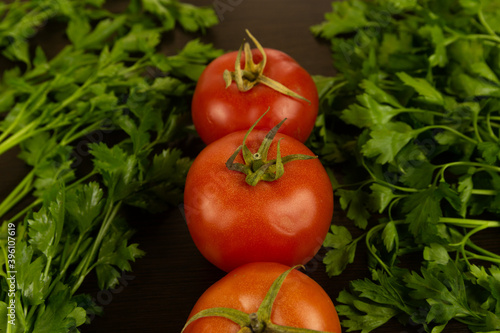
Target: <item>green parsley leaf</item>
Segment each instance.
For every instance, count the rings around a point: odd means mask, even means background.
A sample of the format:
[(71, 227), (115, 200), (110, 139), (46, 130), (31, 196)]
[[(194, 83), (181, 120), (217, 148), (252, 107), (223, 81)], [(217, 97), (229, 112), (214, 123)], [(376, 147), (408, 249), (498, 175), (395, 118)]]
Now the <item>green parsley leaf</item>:
[(406, 161), (409, 162), (405, 164), (405, 168), (399, 180), (404, 184), (408, 186), (413, 188), (422, 189), (427, 188), (431, 184), (434, 173), (437, 167), (427, 161), (418, 161)]
[(409, 294), (416, 299), (425, 299), (431, 306), (426, 318), (427, 322), (435, 321), (439, 324), (445, 324), (457, 315), (472, 315), (471, 311), (468, 304), (465, 292), (465, 285), (462, 276), (453, 261), (448, 261), (447, 265), (436, 264), (429, 269), (421, 267), (421, 275), (414, 272), (406, 276), (404, 280), (407, 286), (413, 290)]
[(401, 111), (393, 108), (391, 106), (379, 104), (374, 98), (367, 94), (358, 96), (358, 104), (351, 104), (348, 109), (344, 110), (341, 117), (347, 124), (352, 124), (358, 127), (368, 127), (376, 125), (383, 125), (390, 121), (394, 116), (398, 115)]
[(187, 77), (195, 81), (199, 78), (206, 65), (207, 61), (221, 55), (223, 51), (214, 49), (211, 44), (203, 44), (199, 39), (195, 39), (188, 42), (178, 54), (169, 57), (159, 54), (155, 54), (151, 59), (154, 65), (164, 72), (172, 72), (175, 76)]
[(88, 231), (97, 217), (101, 214), (104, 203), (103, 200), (103, 192), (96, 182), (92, 182), (84, 185), (80, 189), (79, 187), (72, 189), (67, 193), (66, 204), (67, 212), (75, 222), (80, 233), (84, 233)]
[(369, 207), (371, 211), (375, 211), (381, 213), (385, 211), (388, 206), (397, 196), (392, 188), (379, 184), (375, 183), (370, 186), (371, 192), (370, 194)]
[(86, 33), (83, 38), (79, 39), (75, 46), (78, 49), (100, 49), (104, 41), (111, 37), (116, 31), (122, 27), (126, 22), (127, 17), (124, 15), (118, 15), (113, 19), (109, 19), (101, 20), (97, 25), (92, 31)]
[(361, 152), (368, 158), (376, 157), (376, 163), (383, 164), (394, 161), (395, 157), (404, 146), (420, 132), (419, 130), (413, 130), (408, 124), (401, 122), (392, 122), (382, 125), (375, 125), (370, 133), (371, 138), (363, 145)]
[(114, 201), (118, 201), (131, 194), (139, 185), (135, 179), (137, 163), (136, 159), (133, 155), (129, 155), (121, 148), (117, 145), (110, 147), (103, 143), (89, 145), (90, 152), (94, 157), (94, 164), (97, 169), (102, 174), (104, 184), (109, 188), (109, 197)]
[(368, 201), (368, 195), (362, 191), (358, 191), (339, 189), (336, 192), (337, 197), (339, 198), (340, 204), (343, 210), (347, 210), (347, 217), (355, 222), (356, 226), (363, 229), (367, 227), (368, 222), (367, 220), (370, 215), (369, 211), (365, 207), (364, 203)]
[(405, 72), (401, 72), (397, 74), (398, 78), (405, 84), (415, 89), (425, 101), (436, 104), (443, 105), (444, 101), (442, 94), (433, 87), (426, 79), (412, 77)]
[(436, 225), (442, 215), (440, 204), (440, 197), (435, 188), (430, 188), (410, 195), (405, 199), (403, 209), (406, 214), (406, 220), (409, 224), (409, 229), (412, 234), (419, 239), (427, 239), (436, 236)]
[(130, 238), (130, 235), (127, 235), (130, 231), (123, 232), (116, 228), (114, 228), (113, 232), (109, 233), (107, 237), (103, 240), (103, 244), (100, 249), (97, 261), (96, 271), (98, 279), (98, 283), (100, 290), (103, 290), (114, 287), (119, 284), (119, 279), (121, 275), (120, 271), (130, 271), (131, 269), (130, 262), (141, 257), (145, 254), (142, 250), (138, 249), (137, 244), (128, 245), (126, 240)]
[(332, 12), (325, 14), (325, 21), (318, 25), (311, 27), (312, 33), (323, 38), (330, 39), (340, 34), (353, 32), (368, 25), (368, 21), (365, 16), (365, 14), (368, 5), (362, 1), (353, 1), (349, 2), (332, 2)]
[(330, 277), (339, 275), (343, 272), (348, 264), (353, 262), (354, 260), (357, 243), (357, 241), (353, 242), (352, 237), (347, 228), (340, 226), (332, 225), (331, 230), (327, 235), (322, 245), (329, 250), (327, 252), (323, 260), (323, 262), (326, 266), (327, 273)]
[(178, 21), (185, 30), (192, 32), (200, 30), (204, 31), (205, 29), (218, 23), (218, 19), (212, 8), (202, 7), (198, 7), (185, 3), (181, 3), (177, 1), (170, 1), (167, 3), (157, 0), (141, 0), (144, 9), (154, 15), (162, 22), (165, 29), (169, 30), (173, 29), (177, 21)]
[(76, 302), (71, 301), (70, 291), (68, 287), (59, 283), (49, 298), (43, 315), (36, 323), (33, 329), (33, 333), (65, 333), (74, 329), (84, 323), (86, 319), (86, 313), (83, 308), (77, 307)]
[(351, 306), (339, 305), (336, 308), (340, 316), (346, 316), (350, 319), (341, 320), (342, 327), (346, 328), (350, 331), (360, 331), (363, 333), (369, 332), (381, 326), (386, 323), (398, 313), (398, 311), (390, 307), (386, 307), (354, 299), (350, 295), (345, 292), (340, 292), (339, 296), (337, 299), (338, 302), (349, 304)]
[(394, 249), (398, 247), (399, 239), (398, 233), (394, 221), (389, 221), (385, 226), (382, 233), (382, 236), (384, 244), (388, 252), (390, 252), (394, 250)]
[[(431, 43), (435, 46), (434, 53), (429, 56), (429, 62), (431, 66), (436, 66), (443, 67), (448, 64), (448, 59), (446, 47), (446, 42), (443, 31), (441, 27), (437, 25), (428, 25), (423, 27), (419, 30), (419, 34), (431, 40)], [(434, 91), (435, 97), (439, 97)]]
[(446, 248), (439, 244), (433, 243), (431, 243), (430, 246), (426, 246), (423, 252), (423, 255), (424, 259), (430, 262), (442, 265), (446, 265), (450, 259), (448, 252)]
[(493, 165), (497, 162), (496, 161), (500, 160), (500, 143), (498, 142), (480, 142), (477, 146), (478, 149), (481, 153), (486, 163)]

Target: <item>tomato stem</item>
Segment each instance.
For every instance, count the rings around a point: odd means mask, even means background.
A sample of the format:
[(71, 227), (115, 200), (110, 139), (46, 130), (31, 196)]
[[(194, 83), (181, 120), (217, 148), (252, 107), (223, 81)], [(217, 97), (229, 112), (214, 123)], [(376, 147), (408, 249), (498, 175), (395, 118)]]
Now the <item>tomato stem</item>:
[[(267, 292), (256, 313), (248, 314), (236, 309), (228, 308), (213, 308), (201, 310), (190, 318), (182, 330), (181, 333), (193, 322), (199, 319), (209, 317), (220, 317), (229, 319), (240, 326), (238, 333), (330, 333), (310, 329), (284, 326), (275, 324), (270, 322), (273, 304), (285, 279), (293, 270), (303, 266), (299, 265), (291, 267), (276, 278)], [(339, 333), (341, 332), (332, 332)]]
[(250, 322), (251, 328), (253, 333), (262, 333), (265, 328), (265, 324), (264, 326), (263, 323), (259, 318), (257, 314), (258, 313), (252, 313), (248, 316), (250, 317)]
[[(302, 154), (296, 154), (288, 155), (282, 158), (280, 148), (281, 138), (277, 144), (277, 150), (276, 159), (267, 160), (268, 152), (272, 142), (280, 127), (285, 122), (286, 118), (270, 130), (265, 137), (256, 153), (252, 153), (246, 145), (246, 140), (248, 136), (257, 124), (269, 110), (269, 108), (253, 125), (246, 134), (242, 143), (226, 162), (226, 167), (230, 170), (237, 171), (245, 174), (247, 185), (256, 186), (260, 180), (269, 181), (273, 181), (279, 179), (284, 173), (284, 164), (292, 161), (299, 160), (313, 159), (318, 157)], [(235, 160), (241, 150), (245, 164), (235, 162)]]
[[(235, 69), (233, 73), (228, 70), (224, 70), (223, 77), (226, 84), (226, 88), (230, 86), (234, 80), (240, 92), (245, 92), (251, 89), (259, 83), (263, 84), (278, 92), (288, 96), (303, 100), (310, 104), (312, 102), (278, 82), (264, 75), (263, 72), (267, 62), (267, 56), (264, 49), (254, 36), (246, 28), (246, 32), (257, 48), (262, 55), (262, 61), (257, 64), (254, 63), (251, 49), (249, 43), (246, 42), (239, 48), (235, 63)], [(243, 70), (241, 67), (241, 58), (243, 51), (245, 56), (245, 64)]]

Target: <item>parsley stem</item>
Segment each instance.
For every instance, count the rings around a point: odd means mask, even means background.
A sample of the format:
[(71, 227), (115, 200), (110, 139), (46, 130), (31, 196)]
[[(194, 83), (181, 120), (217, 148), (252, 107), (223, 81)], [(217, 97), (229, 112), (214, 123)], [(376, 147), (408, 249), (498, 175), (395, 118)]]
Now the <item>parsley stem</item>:
[(478, 39), (482, 39), (498, 43), (500, 43), (500, 38), (495, 36), (480, 34), (472, 34), (468, 35), (464, 35), (460, 36), (461, 38), (466, 39), (473, 39), (471, 40)]
[(498, 37), (495, 32), (490, 26), (486, 20), (484, 16), (482, 5), (478, 12), (478, 17), (480, 22), (484, 27), (486, 29), (487, 33), (494, 37), (498, 38)]
[[(492, 116), (491, 117), (490, 112), (486, 117), (491, 120), (496, 121), (500, 121), (500, 116)], [(498, 124), (497, 127), (499, 126)]]
[[(65, 186), (65, 190), (69, 190), (82, 183), (86, 182), (90, 177), (94, 176), (98, 172), (95, 170), (90, 171), (87, 175), (82, 176), (75, 181), (70, 184)], [(44, 201), (40, 198), (36, 200), (18, 215), (16, 215), (17, 217), (18, 218), (23, 215), (28, 211), (32, 209), (43, 202)], [(17, 219), (12, 218), (12, 219), (8, 221), (14, 221)]]
[(442, 217), (439, 219), (439, 223), (442, 223), (451, 224), (467, 228), (475, 228), (479, 226), (488, 228), (491, 227), (500, 227), (500, 221), (484, 220), (477, 219), (461, 218), (446, 217)]
[[(419, 189), (408, 187), (404, 187), (393, 184), (383, 180), (377, 177), (373, 172), (367, 165), (364, 158), (361, 159), (362, 163), (362, 164), (365, 169), (369, 174), (371, 177), (371, 181), (373, 181), (380, 184), (381, 185), (405, 192), (417, 192), (420, 190)], [(364, 183), (363, 186), (365, 185)]]
[[(4, 256), (4, 262), (7, 263), (8, 261), (8, 255), (6, 247), (4, 245), (4, 240), (6, 243), (7, 237), (6, 233), (5, 236), (3, 234), (1, 239), (0, 237), (0, 247)], [(7, 273), (1, 269), (2, 267), (0, 266), (0, 276), (5, 276), (3, 277), (7, 278)], [(5, 266), (7, 267), (6, 264)]]
[(399, 109), (395, 109), (395, 111), (413, 113), (423, 113), (427, 115), (433, 115), (441, 117), (445, 117), (447, 116), (446, 114), (441, 112), (423, 109), (413, 108), (397, 108)]
[(370, 243), (370, 241), (373, 235), (381, 229), (383, 229), (387, 224), (388, 223), (384, 223), (373, 227), (369, 230), (366, 234), (365, 242), (368, 250), (375, 259), (379, 264), (386, 272), (388, 275), (392, 277), (393, 275), (390, 269), (380, 257), (376, 255)]
[[(488, 125), (488, 132), (491, 137), (498, 141), (498, 139), (492, 130), (492, 126), (496, 125), (491, 123), (491, 120), (500, 120), (500, 117), (492, 117), (490, 112), (485, 116), (481, 116), (480, 117), (478, 113), (474, 113), (474, 120), (473, 124), (475, 133), (479, 140), (482, 141), (479, 134), (478, 121), (481, 120), (486, 120), (486, 124)], [(451, 116), (447, 113), (423, 109), (413, 108), (399, 108), (394, 110), (399, 112), (416, 113), (422, 113), (428, 115), (432, 115), (445, 118)]]
[[(480, 319), (479, 320), (479, 321), (476, 319), (477, 320), (472, 320), (465, 318), (461, 318), (461, 317), (458, 313), (455, 318), (453, 319), (462, 324), (470, 326), (477, 326), (478, 324), (479, 323), (484, 323), (485, 319), (486, 318), (478, 318), (480, 316), (478, 315), (476, 315), (473, 317)], [(495, 332), (497, 331), (492, 331)]]
[[(338, 76), (334, 77), (335, 78), (339, 78), (336, 80), (332, 80), (332, 83), (328, 86), (327, 91), (322, 90), (324, 91), (321, 94), (320, 98), (323, 100), (324, 100), (324, 96), (329, 96), (333, 94), (336, 91), (343, 87), (349, 83), (344, 77), (339, 74)], [(336, 82), (341, 81), (338, 83)]]
[[(15, 130), (18, 125), (25, 119), (25, 114), (29, 109), (29, 114), (32, 114), (42, 106), (46, 99), (50, 87), (50, 83), (45, 83), (40, 85), (36, 91), (32, 93), (26, 102), (24, 102), (21, 109), (7, 129), (0, 135), (0, 144), (8, 137), (11, 132)], [(34, 121), (37, 123), (39, 121)]]
[(373, 179), (369, 179), (367, 180), (361, 181), (353, 183), (343, 184), (337, 184), (335, 188), (334, 188), (335, 190), (343, 188), (356, 187), (356, 188), (360, 187), (364, 187), (366, 185), (373, 183), (374, 181)]
[(111, 201), (100, 229), (92, 247), (91, 251), (86, 254), (85, 258), (81, 261), (85, 264), (81, 265), (78, 270), (75, 270), (75, 273), (78, 277), (77, 281), (76, 281), (71, 290), (71, 295), (73, 295), (78, 289), (87, 275), (90, 273), (90, 269), (91, 263), (94, 259), (101, 244), (106, 234), (118, 212), (121, 206), (121, 200), (115, 206)]
[(474, 250), (483, 254), (490, 257), (497, 258), (499, 261), (500, 259), (500, 255), (498, 255), (483, 248), (479, 246), (474, 243), (469, 239), (467, 242), (467, 245)]
[[(54, 116), (67, 106), (80, 98), (87, 93), (87, 87), (93, 83), (96, 79), (95, 76), (89, 79), (70, 96), (60, 103), (56, 108), (52, 109), (47, 107), (39, 117), (25, 126), (14, 134), (7, 138), (10, 131), (15, 127), (22, 117), (19, 115), (16, 119), (2, 135), (0, 138), (0, 155), (27, 139), (35, 135), (48, 129), (53, 129), (58, 126), (58, 121), (61, 120)], [(40, 92), (35, 93), (31, 96), (38, 96), (39, 98), (33, 108), (36, 110), (41, 106), (44, 99), (39, 96), (41, 94), (45, 96), (48, 91), (44, 85), (43, 89), (39, 89)], [(55, 119), (52, 123), (44, 124), (43, 119), (50, 113), (50, 118)], [(25, 105), (29, 104), (29, 99)], [(44, 128), (40, 127), (45, 124)], [(20, 111), (23, 112), (25, 108)]]
[(76, 243), (72, 251), (69, 256), (65, 261), (64, 265), (60, 271), (57, 278), (57, 281), (64, 277), (65, 274), (67, 270), (72, 262), (74, 257), (78, 252), (80, 245), (82, 241), (86, 235), (85, 233), (81, 233), (78, 238)]
[(479, 255), (469, 251), (465, 250), (464, 251), (464, 258), (468, 265), (471, 266), (469, 260), (472, 259), (491, 262), (498, 264), (500, 264), (500, 259), (493, 258), (488, 256)]
[(478, 145), (478, 141), (475, 140), (452, 128), (448, 126), (444, 125), (430, 125), (419, 129), (418, 131), (423, 132), (430, 129), (443, 129), (451, 132), (467, 141), (468, 141), (476, 145), (477, 143)]
[(31, 328), (33, 324), (33, 320), (32, 318), (38, 308), (38, 305), (32, 305), (29, 310), (27, 314), (25, 314), (26, 322), (26, 328), (25, 332), (31, 332)]
[(31, 95), (26, 102), (24, 102), (21, 109), (7, 129), (0, 135), (0, 142), (2, 142), (21, 122), (25, 117), (25, 113), (30, 109), (29, 113), (33, 113), (40, 108), (40, 106), (44, 103), (46, 98), (49, 91), (50, 83), (44, 83), (33, 93)]
[[(497, 35), (477, 34), (464, 34), (456, 31), (445, 25), (444, 30), (453, 34), (453, 38), (450, 42), (454, 42), (459, 39), (480, 40), (486, 40), (498, 43), (500, 43), (500, 39)], [(446, 45), (450, 44), (452, 43), (446, 43), (448, 44)]]
[(25, 176), (21, 182), (19, 182), (15, 189), (11, 191), (7, 197), (0, 203), (0, 217), (4, 216), (10, 209), (14, 206), (30, 192), (32, 187), (32, 183), (35, 176), (35, 170), (33, 169)]
[[(94, 131), (99, 130), (103, 128), (103, 123), (105, 119), (99, 119), (99, 120), (89, 125), (83, 129), (81, 129), (81, 124), (78, 124), (74, 126), (66, 132), (66, 130), (64, 136), (61, 140), (59, 144), (62, 146), (66, 146), (68, 145), (75, 140), (79, 138), (81, 138), (89, 134)], [(76, 133), (74, 133), (74, 132), (79, 129), (80, 129), (80, 131)]]
[(137, 72), (137, 71), (147, 67), (150, 66), (149, 59), (150, 61), (150, 57), (148, 56), (144, 56), (138, 60), (131, 66), (124, 69), (120, 72), (120, 76), (126, 76), (126, 74)]
[(29, 124), (24, 127), (11, 136), (9, 137), (4, 141), (0, 143), (0, 155), (1, 155), (12, 148), (17, 145), (21, 142), (30, 137), (36, 132), (35, 130), (38, 125), (38, 121)]
[(49, 277), (50, 269), (52, 262), (53, 258), (54, 257), (50, 256), (47, 258), (47, 262), (45, 266), (45, 270), (42, 277), (42, 280), (46, 280)]
[(472, 120), (475, 135), (479, 142), (483, 142), (483, 141), (479, 132), (478, 121), (478, 112), (474, 112), (473, 115), (473, 122)]
[(53, 115), (58, 114), (56, 113), (60, 111), (70, 104), (74, 102), (80, 98), (87, 93), (86, 88), (95, 82), (93, 81), (97, 80), (95, 75), (85, 81), (78, 89), (73, 92), (73, 94), (60, 103), (57, 108), (49, 111)]
[(477, 162), (458, 161), (456, 162), (452, 162), (439, 166), (444, 169), (447, 168), (455, 166), (469, 166), (481, 168), (486, 169), (488, 169), (492, 171), (500, 173), (500, 167), (495, 166)]
[(490, 136), (491, 136), (493, 140), (498, 142), (499, 140), (498, 135), (497, 137), (493, 130), (493, 126), (491, 122), (491, 112), (488, 112), (486, 116), (486, 120), (487, 130)]
[(27, 214), (27, 212), (31, 210), (35, 207), (42, 203), (44, 201), (40, 198), (38, 198), (14, 216), (5, 222), (7, 222), (8, 223), (17, 221), (23, 216)]
[(397, 206), (400, 200), (404, 199), (407, 196), (405, 195), (399, 195), (399, 196), (394, 198), (389, 205), (387, 210), (388, 212), (388, 216), (390, 220), (393, 220), (392, 211), (393, 211), (393, 207)]
[(465, 246), (466, 244), (469, 240), (471, 236), (478, 232), (487, 228), (489, 227), (486, 225), (480, 225), (475, 228), (467, 233), (459, 243), (454, 244), (450, 244), (450, 246), (458, 246), (460, 249), (460, 253), (462, 253), (462, 255), (468, 266), (472, 266), (471, 265), (468, 259), (469, 256), (467, 254), (471, 252), (467, 251), (466, 252)]
[(472, 188), (471, 193), (475, 195), (479, 195), (494, 196), (498, 194), (499, 192), (495, 190), (489, 189), (473, 189)]

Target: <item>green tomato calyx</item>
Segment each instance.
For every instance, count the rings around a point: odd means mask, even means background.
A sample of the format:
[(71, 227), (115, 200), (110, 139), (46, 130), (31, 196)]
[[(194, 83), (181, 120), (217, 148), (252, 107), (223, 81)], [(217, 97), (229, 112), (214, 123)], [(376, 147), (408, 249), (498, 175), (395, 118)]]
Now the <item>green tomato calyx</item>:
[(185, 325), (181, 333), (193, 322), (199, 319), (209, 317), (222, 317), (232, 321), (240, 326), (238, 333), (333, 333), (308, 329), (273, 324), (270, 319), (274, 302), (284, 281), (290, 272), (301, 266), (299, 265), (290, 268), (284, 272), (274, 281), (256, 312), (249, 314), (236, 309), (220, 307), (216, 308), (211, 308), (202, 310), (191, 317)]
[[(280, 127), (286, 119), (284, 119), (267, 133), (256, 153), (252, 153), (246, 145), (246, 140), (248, 136), (257, 124), (269, 110), (269, 108), (252, 126), (245, 135), (242, 145), (230, 156), (226, 163), (226, 167), (230, 170), (241, 172), (245, 174), (247, 184), (254, 186), (261, 180), (266, 181), (273, 181), (279, 179), (284, 173), (284, 164), (296, 160), (304, 160), (317, 158), (317, 156), (313, 156), (302, 154), (293, 154), (282, 157), (280, 150), (280, 139), (277, 144), (277, 150), (276, 159), (267, 160), (268, 152), (272, 142)], [(241, 150), (245, 164), (234, 162)]]
[[(263, 72), (267, 62), (267, 56), (264, 49), (254, 36), (246, 29), (246, 32), (257, 48), (262, 55), (262, 61), (257, 64), (254, 63), (250, 46), (248, 42), (243, 43), (238, 52), (235, 63), (235, 71), (224, 70), (223, 77), (226, 84), (226, 88), (230, 86), (234, 80), (240, 92), (245, 92), (253, 88), (256, 84), (261, 83), (285, 95), (306, 101), (310, 104), (311, 102), (297, 93), (291, 90), (282, 84), (264, 75)], [(245, 55), (245, 64), (243, 69), (240, 68), (241, 58), (243, 51)]]

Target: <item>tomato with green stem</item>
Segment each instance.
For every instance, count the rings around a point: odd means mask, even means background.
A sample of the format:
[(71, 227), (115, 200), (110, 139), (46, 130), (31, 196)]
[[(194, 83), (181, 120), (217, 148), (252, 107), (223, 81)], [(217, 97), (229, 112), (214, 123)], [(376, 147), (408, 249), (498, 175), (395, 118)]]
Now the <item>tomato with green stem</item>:
[(319, 250), (331, 225), (333, 214), (333, 190), (329, 176), (319, 160), (304, 144), (293, 138), (277, 132), (284, 120), (267, 133), (253, 127), (247, 132), (241, 131), (230, 134), (208, 145), (195, 159), (187, 175), (184, 193), (184, 211), (189, 231), (195, 244), (205, 258), (224, 271), (229, 271), (243, 264), (258, 261), (271, 261), (291, 266), (308, 262)]
[(341, 328), (338, 316), (333, 302), (321, 286), (310, 277), (294, 268), (275, 263), (263, 262), (257, 262), (241, 266), (231, 272), (207, 289), (198, 300), (192, 310), (182, 333), (200, 332), (257, 333), (341, 333)]
[(252, 50), (247, 42), (239, 51), (229, 52), (213, 60), (206, 68), (197, 82), (192, 101), (192, 119), (196, 130), (202, 140), (207, 144), (230, 133), (250, 128), (260, 116), (263, 110), (269, 107), (271, 111), (262, 119), (257, 128), (268, 130), (284, 118), (289, 119), (279, 131), (302, 142), (306, 141), (313, 129), (318, 112), (318, 93), (317, 88), (310, 74), (291, 57), (283, 52), (275, 49), (263, 48), (253, 36), (247, 31), (250, 38), (255, 44), (257, 48)]

